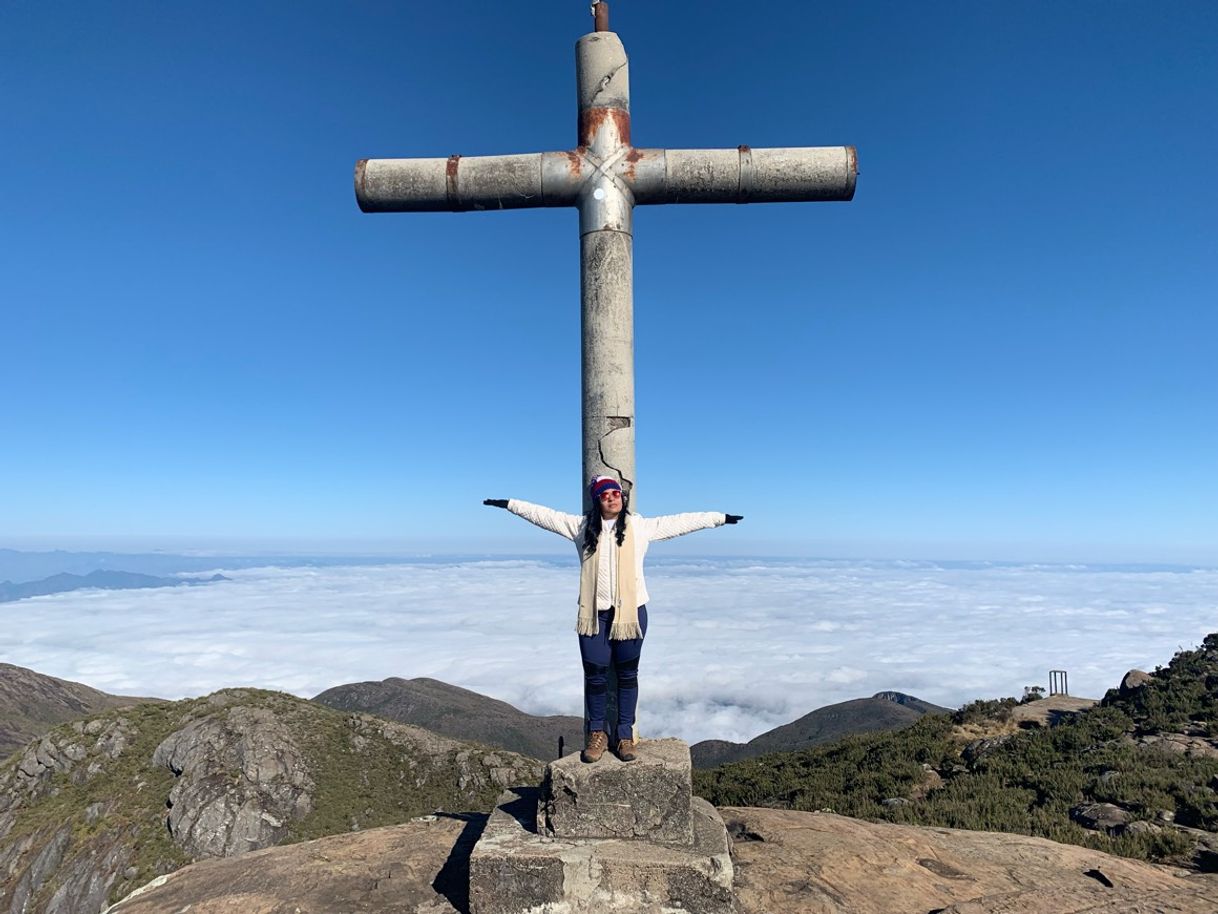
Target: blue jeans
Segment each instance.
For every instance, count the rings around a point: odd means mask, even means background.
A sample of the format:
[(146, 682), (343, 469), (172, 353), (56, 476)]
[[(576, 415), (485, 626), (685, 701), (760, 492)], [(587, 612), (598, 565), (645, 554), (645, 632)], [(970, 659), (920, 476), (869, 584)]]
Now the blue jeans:
[[(617, 700), (618, 718), (616, 732), (616, 739), (632, 738), (638, 699), (638, 665), (644, 638), (610, 641), (609, 632), (616, 610), (612, 609), (598, 612), (598, 635), (578, 637), (584, 672), (585, 706), (589, 732), (600, 731), (610, 732), (606, 722), (608, 673), (611, 664), (617, 677)], [(645, 638), (648, 623), (647, 610), (644, 604), (637, 609), (640, 625)]]

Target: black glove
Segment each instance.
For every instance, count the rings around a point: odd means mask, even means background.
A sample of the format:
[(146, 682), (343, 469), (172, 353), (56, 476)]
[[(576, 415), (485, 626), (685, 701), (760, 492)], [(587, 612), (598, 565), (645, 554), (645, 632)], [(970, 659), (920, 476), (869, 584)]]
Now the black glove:
[(486, 499), (483, 501), (483, 505), (501, 508), (507, 508), (508, 504), (508, 499)]
[(725, 524), (735, 524), (744, 518), (742, 515), (725, 514)]

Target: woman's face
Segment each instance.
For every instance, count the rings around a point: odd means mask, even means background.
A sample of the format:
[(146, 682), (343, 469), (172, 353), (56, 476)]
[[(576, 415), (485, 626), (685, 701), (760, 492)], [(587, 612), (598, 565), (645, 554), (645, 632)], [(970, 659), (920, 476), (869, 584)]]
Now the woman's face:
[(610, 520), (617, 518), (621, 511), (622, 507), (622, 501), (621, 492), (613, 488), (602, 493), (599, 497), (599, 503), (602, 516), (603, 519)]

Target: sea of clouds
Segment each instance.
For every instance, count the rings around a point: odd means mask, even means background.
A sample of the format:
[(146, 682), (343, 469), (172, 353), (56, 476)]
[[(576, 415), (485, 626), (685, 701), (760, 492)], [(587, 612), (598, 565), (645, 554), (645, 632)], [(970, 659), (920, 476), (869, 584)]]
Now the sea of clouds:
[[(1049, 669), (1067, 670), (1071, 694), (1099, 697), (1131, 667), (1152, 669), (1218, 628), (1218, 570), (857, 561), (699, 560), (653, 558), (647, 569), (650, 623), (641, 666), (640, 727), (645, 734), (743, 741), (821, 706), (894, 689), (949, 707), (977, 698), (1021, 694), (1025, 685), (1046, 685)], [(279, 689), (309, 698), (334, 685), (390, 677), (430, 677), (490, 695), (534, 714), (582, 714), (582, 680), (574, 626), (577, 568), (571, 561), (536, 559), (310, 567), (216, 568), (232, 580), (203, 586), (121, 591), (79, 591), (0, 605), (0, 660), (116, 693), (180, 699), (235, 685)]]

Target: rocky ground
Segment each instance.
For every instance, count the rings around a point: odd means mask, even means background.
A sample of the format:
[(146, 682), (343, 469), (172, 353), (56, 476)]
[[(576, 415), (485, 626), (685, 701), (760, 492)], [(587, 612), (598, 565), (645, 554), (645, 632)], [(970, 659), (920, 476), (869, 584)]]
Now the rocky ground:
[(1218, 909), (1218, 877), (1134, 861), (1091, 850), (1018, 835), (865, 822), (829, 814), (727, 807), (721, 812), (735, 838), (734, 855), (737, 866), (737, 894), (743, 914), (796, 911), (811, 914), (1045, 914), (1151, 914), (1211, 914)]
[(201, 859), (233, 856), (283, 843), (391, 824), (440, 809), (487, 809), (504, 786), (538, 782), (542, 766), (532, 759), (442, 737), (421, 729), (358, 714), (342, 714), (281, 693), (236, 688), (191, 701), (135, 706), (58, 727), (0, 766), (0, 911), (27, 914), (93, 914), (147, 881)]
[(232, 914), (328, 914), (332, 912), (377, 912), (381, 914), (456, 914), (467, 909), (467, 860), (486, 816), (470, 818), (442, 817), (343, 835), (246, 854), (241, 857), (200, 862), (154, 882), (112, 908), (106, 914), (161, 914), (184, 911), (194, 914)]
[[(869, 823), (829, 814), (728, 807), (721, 811), (735, 839), (736, 891), (741, 914), (1152, 914), (1211, 914), (1218, 909), (1218, 878), (1132, 861), (1081, 848), (1014, 835)], [(375, 911), (381, 914), (463, 914), (467, 909), (466, 887), (468, 856), (484, 822), (483, 817), (443, 817), (193, 864), (112, 908), (109, 914), (155, 914), (189, 910), (190, 914), (321, 914), (338, 911)]]

